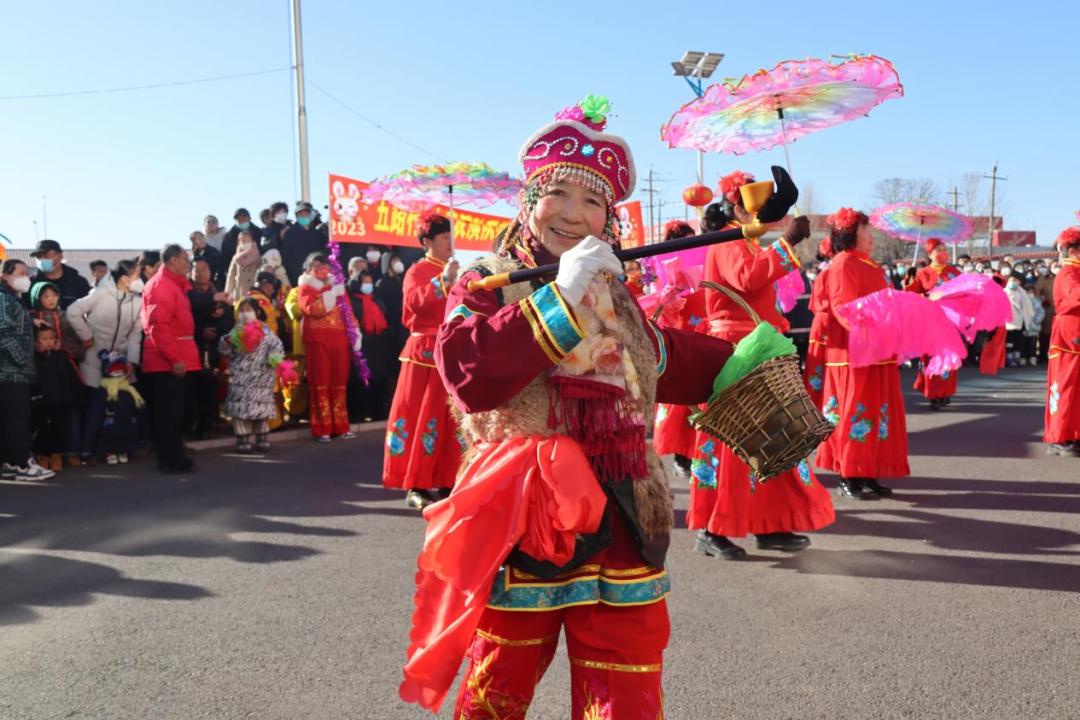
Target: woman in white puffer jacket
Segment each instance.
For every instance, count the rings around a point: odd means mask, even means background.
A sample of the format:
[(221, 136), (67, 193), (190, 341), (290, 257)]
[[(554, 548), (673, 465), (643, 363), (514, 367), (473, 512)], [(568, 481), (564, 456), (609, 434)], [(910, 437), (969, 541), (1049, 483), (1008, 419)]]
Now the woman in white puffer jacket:
[(133, 366), (139, 363), (142, 335), (140, 320), (142, 283), (137, 263), (133, 260), (121, 260), (90, 294), (78, 300), (67, 308), (67, 318), (79, 339), (88, 348), (80, 367), (85, 385), (98, 388), (101, 378), (101, 368), (100, 351), (125, 353), (129, 362)]

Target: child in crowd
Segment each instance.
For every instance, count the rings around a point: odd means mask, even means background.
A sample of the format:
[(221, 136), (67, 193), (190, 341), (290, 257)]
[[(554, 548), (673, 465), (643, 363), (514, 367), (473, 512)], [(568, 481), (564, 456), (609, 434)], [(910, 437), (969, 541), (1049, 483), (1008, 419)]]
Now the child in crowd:
[(63, 453), (68, 450), (73, 421), (80, 408), (83, 389), (82, 381), (76, 365), (69, 354), (61, 349), (55, 329), (47, 324), (35, 327), (34, 344), (34, 358), (36, 377), (31, 390), (31, 412), (34, 432), (33, 449), (39, 465), (59, 472), (63, 467)]
[(59, 308), (60, 296), (59, 288), (53, 283), (49, 282), (36, 282), (30, 292), (33, 322), (36, 328), (45, 327), (51, 327), (54, 331), (57, 342), (57, 349), (66, 351), (74, 360), (81, 361), (85, 353), (85, 347), (70, 324), (65, 313)]
[(221, 339), (219, 347), (222, 354), (230, 358), (229, 371), (229, 385), (224, 407), (226, 413), (232, 420), (238, 452), (269, 451), (269, 421), (275, 417), (277, 409), (274, 396), (275, 380), (275, 368), (284, 355), (282, 342), (266, 323), (266, 314), (256, 300), (246, 297), (237, 304), (237, 323), (233, 331)]
[(232, 259), (226, 276), (225, 291), (233, 302), (239, 301), (253, 286), (261, 264), (261, 255), (253, 233), (249, 230), (243, 230), (238, 234), (236, 252)]
[(102, 365), (100, 386), (91, 390), (87, 408), (83, 450), (83, 457), (87, 459), (104, 453), (107, 464), (128, 463), (130, 454), (138, 447), (140, 432), (140, 415), (145, 402), (129, 380), (133, 374), (131, 366), (123, 353), (102, 350), (98, 355)]

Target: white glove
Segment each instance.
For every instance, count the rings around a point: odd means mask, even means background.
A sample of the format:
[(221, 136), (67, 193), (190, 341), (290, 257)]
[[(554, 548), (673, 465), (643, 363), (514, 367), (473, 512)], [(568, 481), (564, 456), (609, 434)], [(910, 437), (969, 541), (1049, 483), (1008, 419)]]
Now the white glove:
[(559, 259), (559, 267), (555, 283), (564, 298), (574, 306), (580, 303), (589, 284), (598, 273), (607, 272), (617, 276), (622, 274), (623, 266), (608, 243), (589, 235), (571, 249), (564, 252)]
[(352, 349), (353, 353), (360, 352), (362, 348), (362, 344), (363, 336), (358, 332), (356, 336), (355, 342), (353, 344)]
[(332, 286), (327, 290), (325, 292), (324, 298), (328, 299), (331, 302), (336, 302), (337, 298), (345, 294), (345, 286), (339, 283)]

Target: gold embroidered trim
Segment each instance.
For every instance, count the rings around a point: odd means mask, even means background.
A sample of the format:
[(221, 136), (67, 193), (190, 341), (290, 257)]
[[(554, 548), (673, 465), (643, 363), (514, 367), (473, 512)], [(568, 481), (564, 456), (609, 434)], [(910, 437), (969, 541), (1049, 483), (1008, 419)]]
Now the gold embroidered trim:
[(570, 661), (572, 665), (588, 669), (607, 670), (634, 673), (657, 673), (662, 671), (662, 664), (638, 665), (611, 663), (574, 658), (570, 657)]
[(558, 635), (539, 638), (515, 640), (505, 638), (477, 629), (476, 634), (477, 636), (501, 646), (508, 647), (516, 647), (537, 646), (558, 641)]

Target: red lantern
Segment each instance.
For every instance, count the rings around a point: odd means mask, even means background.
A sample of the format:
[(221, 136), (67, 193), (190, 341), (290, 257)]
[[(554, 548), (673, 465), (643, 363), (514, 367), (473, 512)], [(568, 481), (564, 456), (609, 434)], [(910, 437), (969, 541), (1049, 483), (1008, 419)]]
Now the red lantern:
[(697, 184), (689, 187), (684, 190), (683, 195), (684, 202), (688, 205), (699, 208), (709, 204), (713, 199), (714, 195), (711, 189), (704, 185)]

